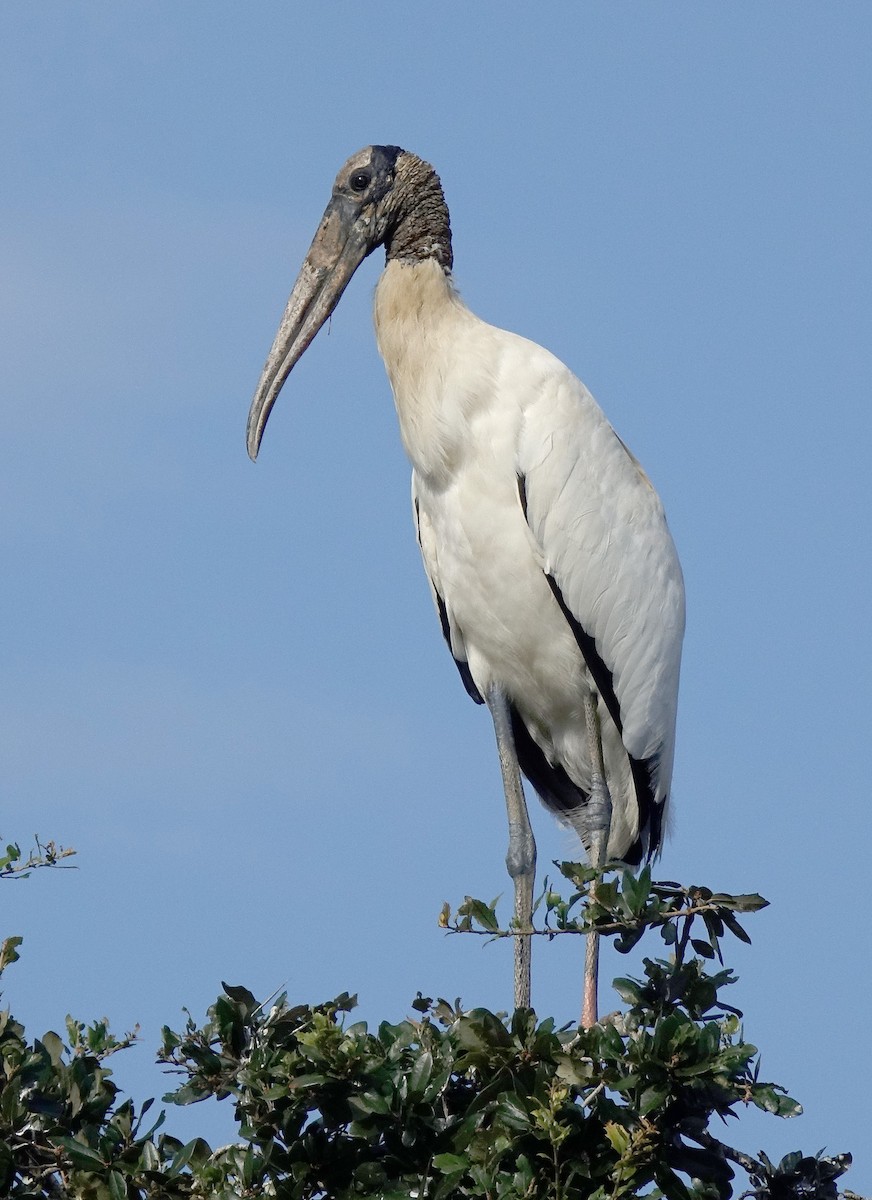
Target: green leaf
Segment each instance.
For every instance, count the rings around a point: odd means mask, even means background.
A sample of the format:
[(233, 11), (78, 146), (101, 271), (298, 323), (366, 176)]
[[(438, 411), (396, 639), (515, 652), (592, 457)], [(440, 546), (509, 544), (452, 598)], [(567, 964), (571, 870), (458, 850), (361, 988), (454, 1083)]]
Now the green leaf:
[(19, 936), (5, 938), (0, 945), (0, 974), (6, 966), (19, 960), (19, 955), (16, 949), (23, 943), (23, 938)]
[(668, 1095), (668, 1089), (664, 1087), (660, 1088), (647, 1088), (640, 1097), (638, 1110), (641, 1116), (646, 1116), (653, 1111), (662, 1107), (664, 1104)]
[(768, 1084), (758, 1084), (753, 1087), (751, 1094), (753, 1101), (757, 1106), (765, 1111), (784, 1118), (799, 1116), (802, 1112), (802, 1107), (796, 1100), (784, 1094), (783, 1090), (776, 1085)]
[(151, 1140), (141, 1143), (140, 1156), (141, 1165), (144, 1170), (153, 1171), (157, 1171), (160, 1166), (160, 1157), (156, 1148), (153, 1142)]
[(391, 1106), (387, 1097), (378, 1092), (370, 1090), (359, 1095), (350, 1097), (349, 1104), (360, 1115), (366, 1117), (374, 1114), (385, 1115), (391, 1111)]
[(626, 908), (633, 916), (637, 916), (644, 910), (649, 894), (651, 885), (650, 866), (645, 866), (636, 878), (629, 869), (623, 872), (621, 880), (621, 886)]
[(630, 1134), (628, 1130), (621, 1125), (614, 1122), (608, 1122), (605, 1126), (605, 1133), (612, 1147), (619, 1155), (623, 1155), (629, 1149), (630, 1143)]
[(779, 1101), (777, 1115), (783, 1118), (791, 1118), (802, 1115), (803, 1111), (802, 1105), (797, 1101), (788, 1095), (779, 1096)]
[(240, 986), (232, 986), (223, 981), (221, 985), (225, 993), (228, 997), (236, 1002), (241, 1004), (250, 1009), (254, 1009), (259, 1007), (259, 1003), (254, 996), (247, 988)]
[(645, 930), (643, 926), (638, 928), (626, 930), (616, 937), (615, 944), (615, 948), (621, 953), (628, 953), (641, 939), (644, 936)]
[(174, 1092), (167, 1093), (162, 1096), (162, 1102), (181, 1106), (185, 1106), (196, 1103), (208, 1098), (212, 1093), (211, 1088), (203, 1082), (191, 1082), (182, 1085)]
[(20, 848), (17, 844), (11, 843), (6, 846), (6, 856), (0, 859), (0, 870), (4, 869), (8, 866), (20, 860), (21, 854)]
[(498, 932), (500, 927), (494, 909), (483, 902), (473, 898), (469, 898), (464, 905), (467, 914), (475, 920), (484, 929), (489, 932)]
[(636, 1005), (640, 1003), (642, 994), (642, 989), (638, 982), (629, 978), (621, 978), (613, 979), (613, 987), (621, 999), (628, 1005)]
[(500, 1098), (497, 1107), (497, 1115), (510, 1128), (518, 1130), (526, 1130), (530, 1125), (530, 1116), (519, 1097), (511, 1093), (504, 1093)]
[(48, 1054), (53, 1066), (57, 1066), (60, 1062), (64, 1049), (64, 1044), (59, 1036), (51, 1031), (47, 1031), (40, 1041)]
[(127, 1200), (127, 1188), (123, 1177), (117, 1170), (110, 1170), (108, 1180), (108, 1187), (111, 1200)]
[(770, 902), (758, 894), (748, 894), (729, 897), (724, 898), (733, 902), (729, 905), (737, 911), (746, 912), (756, 912), (769, 905)]
[(74, 1138), (66, 1136), (57, 1136), (52, 1139), (54, 1144), (66, 1150), (70, 1161), (77, 1168), (87, 1170), (101, 1172), (105, 1170), (106, 1164), (102, 1156), (95, 1150)]
[(752, 941), (750, 937), (732, 913), (725, 911), (721, 915), (724, 923), (729, 930), (740, 940), (746, 944), (750, 945)]
[(420, 1053), (414, 1063), (408, 1075), (408, 1093), (411, 1098), (417, 1098), (423, 1094), (431, 1077), (433, 1068), (433, 1057), (431, 1053), (425, 1050)]
[(452, 1174), (465, 1172), (469, 1164), (468, 1159), (462, 1156), (451, 1153), (443, 1153), (434, 1156), (432, 1161), (435, 1168), (441, 1172), (448, 1174)]
[(655, 1169), (654, 1177), (666, 1200), (691, 1200), (690, 1193), (680, 1177), (666, 1167)]
[(582, 1087), (587, 1087), (598, 1080), (598, 1068), (591, 1059), (577, 1057), (567, 1053), (560, 1053), (553, 1056), (557, 1066), (556, 1077), (566, 1083)]
[(174, 1156), (169, 1168), (169, 1174), (174, 1175), (180, 1174), (192, 1162), (200, 1161), (208, 1157), (211, 1151), (207, 1143), (201, 1138), (195, 1138), (181, 1147)]

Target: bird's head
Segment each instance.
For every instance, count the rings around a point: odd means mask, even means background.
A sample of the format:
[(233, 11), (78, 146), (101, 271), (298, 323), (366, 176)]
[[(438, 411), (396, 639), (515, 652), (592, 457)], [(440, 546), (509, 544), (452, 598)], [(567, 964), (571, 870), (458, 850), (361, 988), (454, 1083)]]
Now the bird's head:
[(249, 456), (255, 460), (269, 414), (288, 375), (334, 309), (357, 267), (378, 245), (385, 245), (387, 259), (414, 262), (435, 257), (447, 272), (452, 264), (449, 218), (438, 176), (428, 163), (396, 146), (369, 146), (349, 158), (336, 177), (331, 198), (296, 281), (267, 360), (249, 412), (247, 438)]

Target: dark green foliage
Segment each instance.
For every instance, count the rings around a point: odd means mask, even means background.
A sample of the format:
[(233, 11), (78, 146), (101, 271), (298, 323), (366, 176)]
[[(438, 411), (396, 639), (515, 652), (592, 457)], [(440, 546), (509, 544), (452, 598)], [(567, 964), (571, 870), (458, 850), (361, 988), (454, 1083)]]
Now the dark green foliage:
[(814, 1156), (804, 1156), (798, 1151), (785, 1156), (776, 1167), (762, 1151), (759, 1155), (759, 1162), (751, 1171), (751, 1181), (755, 1189), (754, 1194), (772, 1200), (784, 1200), (795, 1197), (814, 1197), (823, 1200), (835, 1200), (839, 1193), (835, 1182), (851, 1164), (851, 1154), (843, 1154), (828, 1158), (823, 1157), (822, 1153)]
[[(406, 1020), (372, 1029), (350, 1018), (356, 1000), (347, 994), (322, 1005), (291, 1005), (284, 996), (262, 1005), (245, 988), (226, 985), (201, 1028), (189, 1017), (182, 1033), (165, 1028), (159, 1058), (184, 1076), (166, 1101), (187, 1105), (210, 1097), (233, 1099), (239, 1124), (240, 1143), (214, 1151), (199, 1138), (185, 1145), (157, 1131), (164, 1117), (145, 1130), (130, 1101), (119, 1106), (106, 1059), (133, 1039), (114, 1040), (104, 1024), (68, 1023), (69, 1050), (54, 1033), (30, 1045), (21, 1026), (5, 1013), (0, 1024), (0, 1196), (104, 1199), (277, 1196), (283, 1200), (366, 1197), (448, 1200), (455, 1198), (586, 1200), (646, 1196), (683, 1200), (730, 1198), (737, 1190), (734, 1170), (741, 1167), (759, 1200), (837, 1200), (836, 1182), (851, 1158), (791, 1155), (778, 1164), (737, 1151), (716, 1136), (748, 1103), (784, 1118), (800, 1110), (781, 1087), (757, 1078), (756, 1048), (743, 1040), (739, 1013), (720, 998), (735, 977), (721, 962), (721, 941), (727, 933), (748, 940), (735, 915), (763, 907), (761, 897), (735, 897), (612, 871), (602, 879), (585, 867), (561, 866), (575, 890), (568, 900), (546, 889), (540, 937), (582, 932), (594, 925), (627, 950), (649, 928), (658, 929), (668, 957), (645, 958), (643, 976), (614, 982), (625, 1008), (590, 1030), (560, 1029), (526, 1009), (507, 1017), (418, 995)], [(494, 907), (469, 898), (454, 917), (446, 908), (441, 922), (448, 928), (499, 937), (517, 934), (501, 927)]]
[[(56, 1033), (48, 1033), (33, 1043), (26, 1042), (23, 1027), (6, 1012), (0, 1014), (0, 1061), (3, 1073), (0, 1087), (0, 1195), (12, 1197), (76, 1196), (114, 1199), (145, 1193), (152, 1179), (166, 1179), (165, 1196), (183, 1195), (171, 1189), (171, 1148), (167, 1139), (154, 1139), (154, 1133), (163, 1120), (162, 1116), (144, 1132), (140, 1124), (151, 1103), (144, 1104), (138, 1120), (132, 1102), (116, 1105), (117, 1091), (103, 1060), (132, 1042), (132, 1035), (118, 1043), (108, 1032), (104, 1021), (88, 1027), (69, 1022), (69, 1040), (76, 1048), (71, 1052)], [(128, 1191), (129, 1183), (141, 1190)]]

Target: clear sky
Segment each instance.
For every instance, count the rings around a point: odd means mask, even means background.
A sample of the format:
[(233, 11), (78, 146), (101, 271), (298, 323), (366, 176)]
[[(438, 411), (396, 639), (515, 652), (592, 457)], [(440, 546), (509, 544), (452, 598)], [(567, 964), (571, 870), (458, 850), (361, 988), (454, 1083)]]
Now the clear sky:
[[(401, 143), (437, 166), (452, 212), (458, 285), (477, 314), (549, 346), (585, 380), (661, 491), (686, 573), (688, 608), (671, 834), (658, 869), (664, 877), (769, 896), (773, 907), (749, 922), (755, 945), (733, 954), (748, 1039), (764, 1048), (762, 1074), (785, 1084), (807, 1109), (794, 1123), (750, 1115), (724, 1136), (750, 1149), (854, 1150), (850, 1188), (871, 1191), (869, 841), (870, 652), (869, 485), (872, 223), (872, 8), (867, 1), (537, 5), (514, 3), (240, 4), (226, 0), (10, 3), (0, 7), (0, 361), (2, 533), (0, 765), (5, 838), (53, 837), (78, 849), (78, 870), (2, 887), (3, 932), (25, 935), (24, 959), (7, 974), (6, 999), (35, 1036), (73, 1014), (143, 1027), (143, 1044), (117, 1062), (118, 1080), (139, 1099), (167, 1089), (152, 1057), (162, 1024), (202, 1015), (225, 979), (265, 995), (283, 986), (300, 1002), (357, 990), (364, 1018), (400, 1020), (418, 989), (500, 1009), (510, 1002), (510, 947), (443, 935), (435, 925), (442, 901), (506, 893), (504, 809), (489, 719), (467, 699), (439, 631), (412, 536), (406, 465), (368, 314), (382, 255), (366, 262), (279, 400), (256, 467), (245, 457), (244, 418), (280, 313), (343, 160), (368, 142)], [(533, 1003), (566, 1021), (578, 1012), (581, 946), (536, 946)], [(170, 1129), (225, 1139), (228, 1105), (171, 1114)], [(533, 800), (541, 864), (577, 850)], [(629, 970), (612, 955), (607, 977)]]

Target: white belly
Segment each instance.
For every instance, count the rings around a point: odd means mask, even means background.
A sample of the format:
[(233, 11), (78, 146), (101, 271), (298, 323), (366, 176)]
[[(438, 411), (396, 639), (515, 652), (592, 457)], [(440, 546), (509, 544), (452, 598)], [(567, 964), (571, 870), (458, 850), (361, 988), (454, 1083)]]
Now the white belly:
[[(446, 608), (455, 656), (467, 660), (472, 678), (483, 698), (494, 684), (502, 688), (519, 712), (531, 734), (552, 764), (561, 766), (584, 792), (590, 787), (590, 765), (583, 702), (594, 688), (575, 637), (556, 601), (537, 557), (522, 511), (512, 470), (502, 471), (499, 478), (471, 469), (460, 472), (447, 489), (431, 494), (425, 481), (414, 478), (424, 563)], [(619, 734), (604, 707), (600, 705), (604, 755), (615, 807), (612, 852), (621, 853), (637, 831), (632, 826), (635, 806), (621, 801), (633, 795), (628, 759)]]
[(548, 728), (564, 708), (570, 716), (582, 702), (587, 679), (576, 641), (554, 598), (534, 553), (515, 487), (465, 471), (449, 487), (432, 498), (420, 478), (415, 482), (422, 521), (428, 523), (437, 564), (438, 587), (446, 605), (451, 624), (459, 635), (473, 678), (483, 696), (492, 684), (498, 684), (532, 713), (548, 711)]

